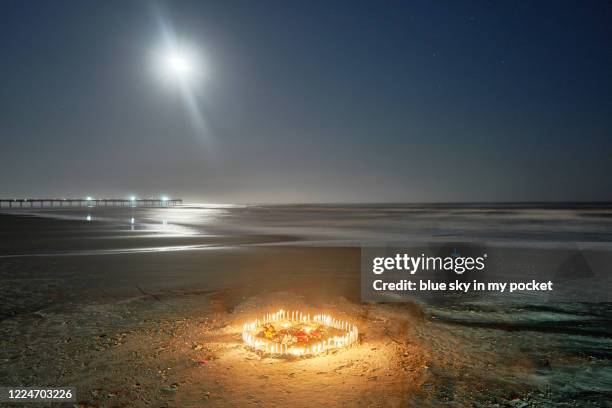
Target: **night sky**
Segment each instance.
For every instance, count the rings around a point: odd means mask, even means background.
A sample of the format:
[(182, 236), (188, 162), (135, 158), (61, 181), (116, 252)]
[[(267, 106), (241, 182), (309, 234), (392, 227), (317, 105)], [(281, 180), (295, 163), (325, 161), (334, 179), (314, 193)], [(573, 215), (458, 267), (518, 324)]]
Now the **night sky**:
[[(145, 2), (141, 1), (2, 1), (0, 5), (0, 197), (169, 195), (197, 202), (315, 202), (612, 200), (612, 3), (605, 1), (498, 2), (214, 1)], [(190, 86), (202, 121), (196, 122), (179, 87), (161, 83), (152, 72), (152, 57), (168, 30), (197, 50), (204, 68), (203, 78)]]

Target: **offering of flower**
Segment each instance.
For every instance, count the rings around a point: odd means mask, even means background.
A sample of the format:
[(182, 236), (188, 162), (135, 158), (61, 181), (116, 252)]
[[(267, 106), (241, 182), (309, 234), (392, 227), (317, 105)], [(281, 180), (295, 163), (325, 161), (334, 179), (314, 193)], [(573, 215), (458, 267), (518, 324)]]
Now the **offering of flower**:
[(277, 313), (267, 314), (262, 318), (244, 325), (242, 337), (245, 343), (250, 347), (258, 351), (275, 355), (293, 355), (298, 356), (319, 354), (335, 349), (346, 347), (358, 340), (358, 330), (356, 326), (347, 322), (339, 320), (327, 315), (316, 314), (312, 315), (298, 311), (288, 312), (280, 309)]

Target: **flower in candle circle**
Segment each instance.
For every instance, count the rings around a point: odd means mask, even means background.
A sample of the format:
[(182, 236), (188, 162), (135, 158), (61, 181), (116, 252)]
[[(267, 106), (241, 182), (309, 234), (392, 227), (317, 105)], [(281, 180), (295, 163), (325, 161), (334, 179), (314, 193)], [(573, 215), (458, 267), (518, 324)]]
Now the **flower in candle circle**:
[(277, 356), (287, 355), (300, 356), (310, 356), (323, 353), (336, 349), (350, 346), (358, 340), (358, 330), (356, 326), (348, 322), (338, 320), (326, 315), (317, 314), (313, 315), (297, 311), (289, 311), (280, 310), (275, 313), (270, 313), (243, 325), (242, 337), (245, 344), (256, 351)]

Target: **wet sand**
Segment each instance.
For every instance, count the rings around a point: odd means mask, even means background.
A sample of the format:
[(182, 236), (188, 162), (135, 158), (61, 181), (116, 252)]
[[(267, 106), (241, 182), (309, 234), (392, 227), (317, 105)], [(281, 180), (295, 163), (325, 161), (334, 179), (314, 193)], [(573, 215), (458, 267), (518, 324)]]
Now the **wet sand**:
[[(51, 385), (76, 387), (79, 406), (298, 406), (515, 406), (608, 406), (612, 400), (610, 305), (586, 306), (581, 304), (501, 307), (487, 301), (438, 305), (416, 301), (398, 304), (362, 304), (359, 299), (360, 277), (360, 248), (295, 245), (297, 238), (279, 235), (209, 236), (159, 236), (147, 234), (130, 240), (130, 248), (159, 248), (164, 246), (199, 245), (197, 249), (124, 253), (97, 253), (91, 250), (112, 250), (126, 248), (125, 237), (103, 224), (95, 226), (76, 221), (0, 216), (2, 255), (19, 255), (0, 259), (1, 296), (0, 349), (0, 384), (15, 386)], [(289, 360), (263, 357), (245, 348), (240, 337), (241, 324), (261, 312), (292, 306), (326, 311), (355, 322), (360, 328), (360, 341), (349, 350), (307, 359)], [(579, 329), (595, 319), (598, 330), (581, 333)]]

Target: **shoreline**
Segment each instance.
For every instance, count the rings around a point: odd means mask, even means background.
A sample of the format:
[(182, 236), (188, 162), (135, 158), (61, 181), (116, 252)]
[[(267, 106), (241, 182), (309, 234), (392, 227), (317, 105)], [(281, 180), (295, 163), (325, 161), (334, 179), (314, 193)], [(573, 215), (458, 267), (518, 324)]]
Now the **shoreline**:
[[(0, 260), (2, 306), (0, 328), (0, 376), (11, 385), (24, 386), (40, 384), (77, 387), (78, 406), (273, 406), (436, 406), (450, 404), (483, 407), (494, 405), (513, 407), (563, 403), (567, 406), (604, 406), (612, 402), (612, 395), (604, 390), (612, 385), (612, 332), (612, 308), (609, 304), (541, 303), (490, 296), (409, 301), (404, 303), (362, 303), (360, 297), (360, 248), (304, 245), (282, 242), (269, 245), (244, 244), (245, 237), (236, 237), (228, 247), (189, 251), (169, 251), (80, 256), (51, 256), (4, 258)], [(331, 312), (358, 324), (360, 336), (355, 347), (329, 355), (291, 361), (268, 358), (247, 349), (241, 342), (241, 323), (263, 312), (293, 306)], [(147, 237), (129, 237), (139, 231), (120, 231), (106, 223), (95, 224), (38, 218), (0, 216), (6, 234), (16, 234), (13, 240), (2, 240), (5, 251), (55, 243), (54, 252), (78, 242), (82, 245), (124, 245), (130, 242), (215, 239), (219, 236), (169, 237), (146, 232)], [(26, 239), (33, 229), (45, 236), (33, 244)], [(532, 258), (540, 249), (513, 251)], [(588, 258), (605, 266), (607, 257)]]

